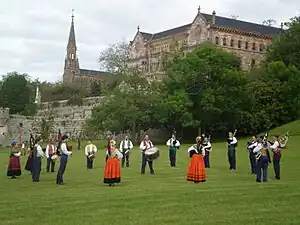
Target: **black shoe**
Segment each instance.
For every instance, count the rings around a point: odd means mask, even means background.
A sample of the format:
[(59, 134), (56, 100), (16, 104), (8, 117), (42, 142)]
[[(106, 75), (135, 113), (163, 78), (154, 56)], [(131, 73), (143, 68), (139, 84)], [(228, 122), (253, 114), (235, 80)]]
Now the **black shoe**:
[(155, 171), (150, 171), (150, 175), (151, 173), (153, 176), (154, 172)]
[(257, 180), (255, 181), (260, 183), (261, 181), (262, 180)]

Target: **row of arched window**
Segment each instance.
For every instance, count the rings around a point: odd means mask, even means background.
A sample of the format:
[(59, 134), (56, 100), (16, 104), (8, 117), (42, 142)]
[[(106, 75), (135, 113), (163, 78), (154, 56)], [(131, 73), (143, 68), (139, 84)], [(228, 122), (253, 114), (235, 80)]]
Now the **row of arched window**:
[(264, 44), (258, 44), (254, 42), (250, 43), (246, 41), (247, 42), (243, 42), (240, 40), (236, 40), (232, 39), (228, 40), (226, 37), (222, 38), (222, 43), (218, 36), (216, 36), (215, 39), (215, 44), (220, 45), (231, 47), (236, 47), (240, 49), (243, 49), (241, 48), (248, 50), (258, 51), (262, 52), (266, 49), (265, 48)]

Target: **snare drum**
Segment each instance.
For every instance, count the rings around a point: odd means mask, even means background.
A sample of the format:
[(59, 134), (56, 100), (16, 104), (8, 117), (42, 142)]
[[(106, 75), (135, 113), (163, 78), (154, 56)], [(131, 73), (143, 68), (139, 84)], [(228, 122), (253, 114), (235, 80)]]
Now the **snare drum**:
[(159, 149), (157, 147), (153, 147), (149, 149), (147, 149), (144, 153), (145, 155), (147, 160), (149, 161), (153, 161), (159, 158)]

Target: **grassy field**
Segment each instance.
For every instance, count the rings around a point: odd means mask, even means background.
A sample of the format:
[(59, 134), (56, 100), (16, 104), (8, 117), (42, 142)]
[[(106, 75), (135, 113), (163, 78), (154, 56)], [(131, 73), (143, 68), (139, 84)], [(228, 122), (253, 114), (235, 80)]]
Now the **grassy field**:
[[(87, 170), (85, 166), (86, 161), (83, 152), (74, 151), (74, 155), (70, 158), (64, 179), (67, 185), (63, 186), (55, 186), (56, 173), (45, 173), (46, 163), (43, 159), (43, 169), (40, 183), (33, 183), (29, 174), (25, 170), (20, 178), (13, 180), (6, 177), (8, 154), (8, 149), (1, 149), (0, 159), (3, 175), (0, 179), (0, 224), (23, 225), (41, 224), (46, 225), (90, 225), (95, 224), (152, 225), (156, 224), (189, 225), (195, 224), (218, 225), (222, 224), (239, 225), (279, 224), (278, 225), (300, 224), (300, 183), (299, 176), (300, 172), (299, 161), (300, 153), (298, 149), (300, 142), (299, 121), (291, 125), (279, 128), (280, 134), (289, 129), (292, 131), (287, 150), (283, 153), (282, 162), (282, 179), (278, 181), (273, 179), (274, 174), (272, 165), (269, 166), (269, 183), (256, 183), (254, 175), (250, 175), (248, 155), (245, 150), (246, 141), (240, 141), (237, 153), (237, 171), (233, 173), (228, 168), (226, 147), (224, 143), (214, 143), (211, 159), (212, 168), (207, 171), (208, 181), (202, 184), (189, 183), (185, 179), (189, 160), (187, 152), (188, 145), (183, 145), (178, 153), (178, 162), (176, 168), (170, 168), (168, 160), (168, 148), (161, 146), (161, 158), (154, 163), (156, 175), (146, 174), (142, 176), (140, 172), (140, 154), (138, 149), (134, 149), (131, 157), (132, 161), (131, 167), (122, 169), (122, 183), (112, 188), (103, 184), (104, 163), (105, 152), (103, 148), (104, 143), (96, 143), (100, 149), (95, 162), (95, 170)], [(22, 167), (24, 168), (26, 158), (22, 156)]]

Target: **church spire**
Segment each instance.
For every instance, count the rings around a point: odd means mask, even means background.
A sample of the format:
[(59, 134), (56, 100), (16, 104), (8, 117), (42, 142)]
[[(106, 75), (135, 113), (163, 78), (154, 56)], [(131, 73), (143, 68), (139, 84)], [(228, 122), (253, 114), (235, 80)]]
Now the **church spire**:
[(70, 30), (69, 37), (69, 43), (73, 41), (76, 42), (75, 37), (74, 21), (74, 9), (72, 9), (72, 17)]
[(77, 56), (77, 49), (75, 36), (74, 21), (74, 8), (72, 11), (72, 17), (70, 30), (68, 42), (67, 47), (67, 53), (65, 61), (65, 69), (76, 72), (79, 70), (79, 64)]

